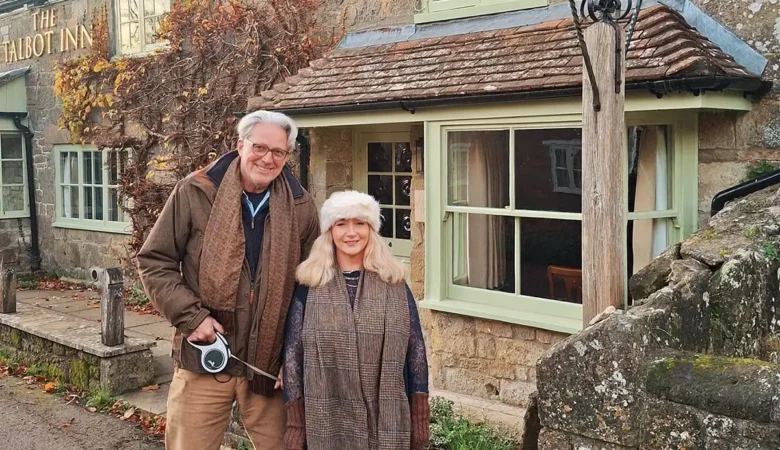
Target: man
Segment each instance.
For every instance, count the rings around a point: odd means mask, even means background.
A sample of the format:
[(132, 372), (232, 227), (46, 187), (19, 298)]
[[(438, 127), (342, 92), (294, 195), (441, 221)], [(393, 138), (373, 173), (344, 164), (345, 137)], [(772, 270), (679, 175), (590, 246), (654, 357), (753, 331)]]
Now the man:
[(255, 373), (233, 359), (220, 374), (210, 375), (200, 366), (200, 352), (188, 342), (208, 343), (216, 341), (215, 331), (224, 334), (234, 355), (270, 374), (280, 373), (284, 323), (293, 292), (296, 266), (305, 258), (319, 233), (318, 216), (314, 202), (285, 164), (296, 143), (297, 127), (289, 117), (279, 113), (257, 111), (242, 118), (237, 127), (239, 137), (236, 151), (226, 154), (209, 166), (191, 174), (176, 185), (137, 258), (140, 276), (149, 297), (156, 308), (176, 329), (173, 344), (175, 370), (168, 397), (166, 444), (168, 450), (219, 449), (230, 418), (233, 401), (237, 403), (243, 424), (256, 449), (283, 450), (286, 416), (282, 393), (274, 380)]

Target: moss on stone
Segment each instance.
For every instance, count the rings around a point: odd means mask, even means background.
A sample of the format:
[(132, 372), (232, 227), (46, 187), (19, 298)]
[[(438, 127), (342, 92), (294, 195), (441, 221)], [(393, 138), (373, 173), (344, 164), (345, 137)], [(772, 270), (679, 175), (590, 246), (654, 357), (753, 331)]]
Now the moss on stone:
[(69, 377), (69, 382), (80, 389), (85, 391), (89, 389), (89, 371), (90, 367), (88, 363), (81, 359), (75, 359), (70, 362)]
[(14, 347), (18, 348), (20, 344), (21, 338), (19, 331), (15, 329), (12, 329), (10, 335), (10, 339), (11, 343)]
[(46, 368), (46, 374), (47, 378), (52, 380), (63, 381), (64, 377), (64, 371), (59, 367), (55, 364), (49, 364)]

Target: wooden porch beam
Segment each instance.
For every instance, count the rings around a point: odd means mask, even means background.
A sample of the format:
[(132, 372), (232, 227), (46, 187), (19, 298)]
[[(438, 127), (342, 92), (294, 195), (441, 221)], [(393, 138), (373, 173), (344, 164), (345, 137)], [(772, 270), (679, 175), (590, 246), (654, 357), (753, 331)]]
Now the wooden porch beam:
[(616, 36), (615, 29), (607, 23), (597, 22), (586, 29), (585, 38), (595, 72), (596, 82), (600, 91), (601, 111), (595, 111), (593, 105), (593, 90), (587, 72), (583, 69), (582, 186), (582, 214), (583, 312), (583, 327), (587, 327), (591, 319), (610, 306), (619, 308), (623, 305), (625, 288), (624, 259), (626, 240), (626, 229), (624, 219), (624, 169), (627, 156), (625, 148), (626, 139), (625, 108), (625, 53), (624, 32), (620, 32), (618, 38), (622, 50), (620, 54), (620, 93), (615, 92)]

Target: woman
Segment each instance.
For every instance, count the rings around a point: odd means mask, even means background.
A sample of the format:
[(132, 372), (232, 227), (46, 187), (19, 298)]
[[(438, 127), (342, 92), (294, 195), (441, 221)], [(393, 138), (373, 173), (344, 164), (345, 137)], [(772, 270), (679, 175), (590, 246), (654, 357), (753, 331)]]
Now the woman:
[(413, 297), (404, 281), (404, 268), (392, 255), (378, 232), (381, 224), (379, 204), (369, 195), (353, 191), (335, 192), (323, 205), (320, 218), (321, 235), (316, 240), (308, 259), (299, 266), (296, 274), (300, 286), (296, 289), (287, 320), (284, 356), (284, 391), (287, 404), (287, 429), (285, 440), (289, 450), (396, 450), (423, 449), (427, 443), (429, 418), (427, 362), (419, 317)]

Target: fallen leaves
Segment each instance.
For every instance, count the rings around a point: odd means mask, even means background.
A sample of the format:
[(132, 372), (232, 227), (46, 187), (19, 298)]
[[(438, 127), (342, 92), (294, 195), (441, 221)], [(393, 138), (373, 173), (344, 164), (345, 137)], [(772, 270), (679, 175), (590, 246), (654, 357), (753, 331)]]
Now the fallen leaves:
[(66, 429), (70, 427), (75, 421), (75, 417), (73, 418), (72, 418), (67, 422), (63, 423), (60, 425), (59, 426), (60, 429)]
[(144, 392), (152, 391), (156, 391), (160, 389), (159, 385), (158, 384), (154, 384), (152, 385), (146, 386), (141, 389)]
[(59, 383), (55, 381), (51, 381), (46, 383), (44, 387), (44, 391), (48, 393), (53, 393), (57, 388), (59, 384)]
[(93, 407), (87, 407), (85, 408), (88, 412), (93, 413), (97, 412), (97, 408)]
[(136, 410), (134, 407), (132, 407), (129, 409), (123, 414), (122, 419), (123, 420), (127, 420), (135, 414)]

